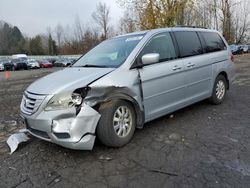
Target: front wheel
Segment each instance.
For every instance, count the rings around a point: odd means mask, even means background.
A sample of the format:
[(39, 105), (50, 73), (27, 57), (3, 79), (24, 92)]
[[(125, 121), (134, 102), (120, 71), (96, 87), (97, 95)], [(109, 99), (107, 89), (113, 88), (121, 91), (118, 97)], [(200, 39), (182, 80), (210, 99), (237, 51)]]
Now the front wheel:
[(98, 124), (97, 129), (97, 135), (100, 141), (104, 144), (108, 146), (115, 147), (121, 147), (127, 144), (131, 140), (135, 130), (136, 124), (136, 118), (135, 111), (132, 105), (129, 103), (125, 101), (119, 100), (114, 100), (116, 101), (111, 101), (101, 105), (100, 109), (101, 117)]
[(222, 75), (218, 75), (216, 79), (214, 84), (213, 91), (212, 95), (209, 100), (210, 100), (211, 103), (216, 104), (221, 104), (224, 100), (226, 95), (227, 87), (227, 83), (225, 77)]

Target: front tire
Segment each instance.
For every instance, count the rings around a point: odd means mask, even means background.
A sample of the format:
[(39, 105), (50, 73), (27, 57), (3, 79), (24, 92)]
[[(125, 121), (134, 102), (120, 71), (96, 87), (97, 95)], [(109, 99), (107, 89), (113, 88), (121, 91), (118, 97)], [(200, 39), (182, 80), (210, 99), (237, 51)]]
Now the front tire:
[(227, 85), (226, 78), (222, 75), (218, 75), (214, 83), (213, 91), (212, 95), (209, 100), (210, 100), (211, 103), (217, 105), (217, 104), (221, 104), (224, 100), (226, 95), (227, 89)]
[(106, 103), (102, 105), (101, 106), (99, 110), (101, 114), (101, 117), (98, 124), (97, 129), (97, 135), (99, 139), (104, 145), (114, 147), (121, 147), (129, 143), (132, 138), (135, 131), (136, 123), (136, 118), (135, 111), (132, 105), (129, 103), (125, 101), (121, 100), (114, 100), (116, 101), (111, 101)]

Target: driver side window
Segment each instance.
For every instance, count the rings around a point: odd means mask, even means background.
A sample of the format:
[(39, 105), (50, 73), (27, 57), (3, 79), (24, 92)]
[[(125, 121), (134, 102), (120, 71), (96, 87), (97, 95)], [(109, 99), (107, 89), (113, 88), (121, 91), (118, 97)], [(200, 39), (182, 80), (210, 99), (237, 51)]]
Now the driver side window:
[(157, 53), (160, 55), (160, 59), (159, 62), (162, 62), (174, 59), (177, 57), (170, 33), (162, 33), (153, 37), (146, 45), (141, 52), (139, 56), (140, 60), (143, 55), (151, 53)]

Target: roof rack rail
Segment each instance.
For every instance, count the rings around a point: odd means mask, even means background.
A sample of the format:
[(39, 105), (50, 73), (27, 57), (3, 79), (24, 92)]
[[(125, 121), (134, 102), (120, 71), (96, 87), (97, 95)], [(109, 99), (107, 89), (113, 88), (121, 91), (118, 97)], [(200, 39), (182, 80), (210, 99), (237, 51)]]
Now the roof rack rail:
[(193, 26), (181, 25), (177, 25), (174, 27), (182, 27), (191, 28), (195, 28), (208, 29), (207, 27), (197, 26)]

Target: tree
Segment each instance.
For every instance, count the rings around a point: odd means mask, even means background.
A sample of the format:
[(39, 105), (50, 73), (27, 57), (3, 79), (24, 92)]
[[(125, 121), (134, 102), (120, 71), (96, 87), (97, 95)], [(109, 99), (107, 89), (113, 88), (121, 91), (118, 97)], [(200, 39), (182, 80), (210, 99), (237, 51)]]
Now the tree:
[(99, 3), (96, 8), (96, 13), (95, 11), (92, 15), (93, 18), (101, 29), (103, 30), (103, 34), (102, 35), (104, 39), (108, 38), (110, 23), (110, 8), (104, 3)]
[(155, 0), (122, 0), (124, 1), (119, 1), (120, 5), (128, 9), (133, 9), (134, 13), (136, 14), (137, 22), (141, 30), (149, 29), (153, 29), (161, 27), (166, 27), (173, 26), (177, 24), (181, 24), (184, 23), (184, 12), (186, 5), (192, 0)]
[(134, 19), (135, 15), (133, 15), (133, 14), (130, 10), (126, 10), (123, 16), (120, 20), (119, 23), (120, 25), (119, 29), (121, 33), (130, 33), (135, 31), (138, 30), (137, 23), (136, 25), (136, 20)]
[(52, 40), (52, 50), (53, 54), (51, 55), (58, 55), (58, 48), (56, 44), (56, 41), (54, 40)]
[(51, 34), (49, 34), (48, 43), (48, 53), (49, 55), (53, 55), (54, 54), (53, 47), (53, 40)]
[(23, 51), (23, 45), (25, 41), (25, 40), (21, 32), (18, 27), (14, 26), (15, 27), (11, 27), (8, 23), (2, 23), (3, 25), (0, 29), (0, 54), (5, 55), (9, 55)]
[[(76, 37), (72, 40), (67, 40), (62, 44), (61, 51), (62, 54), (83, 54), (87, 52), (99, 43), (100, 43), (101, 40), (99, 39), (98, 34), (96, 31), (96, 30), (86, 26), (84, 30), (83, 29), (82, 25), (77, 24), (76, 23), (77, 29), (75, 28)], [(77, 31), (79, 32), (76, 32)]]
[(232, 14), (231, 7), (232, 9), (232, 4), (230, 0), (221, 0), (221, 7), (222, 15), (221, 19), (222, 23), (222, 29), (223, 35), (228, 42), (230, 43), (234, 42), (234, 37), (232, 31), (233, 27), (232, 29)]
[(235, 41), (237, 44), (241, 43), (248, 42), (248, 38), (247, 33), (250, 29), (250, 2), (248, 1), (241, 1), (236, 5), (235, 18), (235, 24), (234, 22), (235, 28)]
[(87, 52), (95, 46), (100, 42), (98, 39), (98, 33), (96, 31), (92, 30), (89, 28), (88, 27), (84, 33), (82, 43), (81, 45), (83, 46), (83, 53), (86, 53)]
[(45, 54), (44, 51), (42, 44), (41, 36), (37, 35), (37, 36), (31, 39), (30, 40), (30, 54), (35, 55), (43, 55)]
[(77, 47), (76, 48), (80, 50), (78, 51), (83, 51), (83, 47), (80, 44), (83, 39), (84, 31), (84, 27), (78, 15), (75, 18), (74, 33), (74, 44), (77, 44)]
[(55, 28), (57, 42), (59, 50), (60, 50), (62, 41), (63, 33), (63, 28), (61, 24), (59, 24), (61, 23), (57, 24), (56, 29)]

